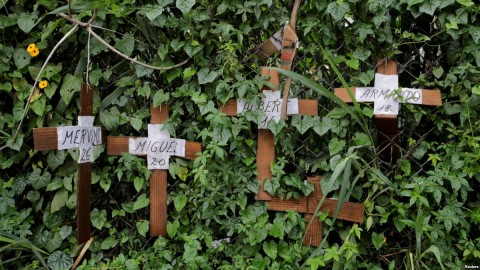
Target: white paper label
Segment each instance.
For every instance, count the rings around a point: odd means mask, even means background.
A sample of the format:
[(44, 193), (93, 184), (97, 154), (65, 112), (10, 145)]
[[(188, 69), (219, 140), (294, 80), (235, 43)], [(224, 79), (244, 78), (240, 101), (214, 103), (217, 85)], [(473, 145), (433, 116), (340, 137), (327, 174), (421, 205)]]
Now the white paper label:
[(168, 131), (161, 130), (163, 125), (159, 124), (148, 124), (148, 138), (129, 138), (129, 153), (136, 155), (147, 155), (148, 169), (169, 169), (169, 160), (170, 156), (176, 156), (185, 157), (185, 140), (181, 139), (170, 138)]
[(399, 109), (399, 103), (405, 103), (422, 104), (422, 90), (418, 89), (408, 88), (398, 89), (398, 75), (386, 75), (375, 73), (375, 87), (360, 87), (356, 88), (355, 97), (358, 102), (374, 102), (374, 115), (398, 115)]
[[(280, 95), (281, 95), (280, 91), (263, 90), (265, 97), (261, 102), (260, 107), (266, 115), (258, 124), (258, 129), (267, 129), (267, 125), (270, 120), (274, 120), (276, 122), (280, 121), (281, 109), (283, 101)], [(251, 104), (245, 99), (237, 99), (237, 113), (240, 114), (244, 113), (246, 111), (253, 111), (258, 109), (258, 106)], [(298, 103), (298, 99), (288, 99), (287, 108), (287, 114), (292, 115), (299, 114)]]
[(375, 76), (375, 80), (374, 87), (376, 88), (389, 89), (393, 90), (398, 88), (398, 75), (387, 75), (376, 73)]
[(92, 116), (80, 116), (78, 118), (79, 126), (73, 126), (57, 127), (57, 145), (59, 150), (78, 148), (79, 150), (79, 154), (78, 163), (82, 163), (93, 162), (93, 146), (101, 144), (102, 136), (100, 127), (93, 127), (94, 117)]

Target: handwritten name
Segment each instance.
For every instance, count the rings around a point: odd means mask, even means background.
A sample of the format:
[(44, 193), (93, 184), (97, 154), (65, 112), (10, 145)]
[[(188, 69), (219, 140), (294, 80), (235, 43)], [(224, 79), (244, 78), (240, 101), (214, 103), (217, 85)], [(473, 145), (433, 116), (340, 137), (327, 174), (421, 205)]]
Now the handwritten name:
[(86, 128), (79, 127), (74, 129), (65, 130), (65, 135), (63, 140), (62, 145), (73, 145), (71, 144), (78, 145), (82, 144), (96, 145), (101, 144), (101, 129), (99, 128), (94, 128), (90, 127)]
[(389, 100), (387, 99), (393, 100), (397, 102), (405, 101), (406, 102), (417, 102), (421, 100), (421, 95), (419, 91), (415, 91), (402, 89), (401, 91), (397, 91), (386, 89), (367, 88), (361, 94), (358, 99), (363, 100), (380, 100), (378, 99)]
[(172, 155), (176, 153), (177, 143), (175, 140), (167, 140), (163, 141), (155, 140), (157, 141), (147, 140), (136, 140), (135, 146), (134, 146), (133, 150), (134, 152), (153, 153), (165, 153), (172, 154)]

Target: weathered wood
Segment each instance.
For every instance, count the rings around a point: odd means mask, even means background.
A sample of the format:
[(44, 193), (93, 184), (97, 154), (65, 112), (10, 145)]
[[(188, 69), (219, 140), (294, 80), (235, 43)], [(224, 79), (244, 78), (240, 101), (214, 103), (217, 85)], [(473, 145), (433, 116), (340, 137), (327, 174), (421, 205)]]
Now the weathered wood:
[[(92, 165), (91, 161), (86, 163), (78, 163), (77, 200), (77, 240), (79, 244), (87, 242), (90, 238), (90, 213), (91, 185), (91, 173)], [(46, 127), (44, 128), (36, 128), (33, 130), (34, 140), (34, 148), (39, 151), (48, 150), (58, 150), (58, 138), (57, 127)], [(93, 116), (93, 97), (94, 85), (81, 84), (80, 101), (80, 109), (79, 116)], [(103, 144), (105, 140), (104, 132), (102, 127), (102, 132), (101, 143)]]
[[(107, 136), (107, 155), (120, 155), (123, 153), (129, 153), (129, 138), (138, 138), (133, 136)], [(201, 151), (202, 147), (201, 143), (196, 142), (186, 141), (185, 144), (185, 159), (192, 160), (196, 159)], [(145, 154), (138, 156), (146, 156)]]
[[(167, 215), (167, 193), (168, 183), (167, 179), (169, 171), (161, 169), (153, 169), (150, 178), (150, 235), (154, 237), (159, 236), (166, 236)], [(138, 138), (131, 136), (107, 136), (107, 155), (119, 155), (129, 152), (129, 138)], [(151, 105), (150, 109), (151, 113), (150, 124), (163, 124), (168, 120), (169, 114), (169, 106), (166, 104), (162, 104), (156, 108)], [(185, 156), (184, 158), (192, 160), (198, 157), (198, 153), (202, 152), (200, 143), (185, 141)], [(138, 156), (147, 156), (145, 154)]]
[(91, 209), (90, 211), (91, 191), (91, 175), (92, 163), (82, 163), (78, 165), (78, 181), (77, 185), (78, 189), (77, 194), (77, 239), (78, 243), (84, 243), (90, 239), (90, 217)]
[[(267, 202), (268, 210), (279, 211), (285, 211), (290, 210), (306, 214), (305, 217), (308, 225), (312, 219), (312, 223), (306, 233), (304, 244), (308, 244), (313, 246), (317, 246), (320, 244), (322, 236), (321, 227), (321, 223), (318, 218), (313, 216), (323, 195), (321, 190), (320, 181), (320, 177), (309, 177), (308, 181), (314, 184), (315, 189), (308, 197), (304, 197), (297, 199), (289, 199), (287, 200), (273, 196), (272, 200)], [(360, 223), (363, 223), (364, 217), (364, 204), (348, 202), (343, 202), (343, 203), (337, 216), (337, 219)], [(320, 208), (321, 213), (322, 212), (328, 211), (328, 216), (333, 218), (338, 204), (338, 200), (334, 199), (326, 198)]]

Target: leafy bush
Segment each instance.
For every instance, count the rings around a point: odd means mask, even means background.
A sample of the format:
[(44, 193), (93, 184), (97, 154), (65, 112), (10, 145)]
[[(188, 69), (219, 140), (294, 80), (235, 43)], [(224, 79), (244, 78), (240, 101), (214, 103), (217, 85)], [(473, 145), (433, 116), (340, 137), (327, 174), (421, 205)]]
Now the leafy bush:
[[(274, 126), (277, 158), (272, 166), (274, 177), (271, 182), (277, 194), (301, 197), (311, 190), (301, 182), (308, 175), (323, 175), (323, 184), (331, 183), (333, 189), (329, 196), (340, 196), (343, 187), (347, 200), (366, 203), (364, 226), (323, 217), (326, 242), (318, 249), (301, 245), (306, 222), (300, 213), (267, 211), (265, 203), (253, 200), (259, 184), (255, 172), (257, 114), (229, 118), (218, 110), (230, 97), (260, 99), (259, 90), (264, 83), (259, 76), (260, 65), (278, 66), (279, 56), (275, 55), (263, 62), (256, 56), (256, 46), (278, 30), (290, 16), (291, 3), (287, 1), (255, 0), (199, 1), (192, 0), (112, 1), (73, 1), (72, 10), (74, 17), (85, 22), (91, 18), (94, 8), (99, 10), (91, 28), (122, 53), (156, 66), (169, 66), (189, 59), (182, 67), (159, 72), (130, 63), (112, 52), (91, 36), (90, 48), (89, 81), (96, 86), (94, 109), (96, 120), (111, 135), (145, 135), (149, 116), (148, 104), (170, 103), (171, 116), (167, 124), (172, 136), (202, 142), (204, 151), (196, 161), (173, 160), (169, 172), (169, 220), (166, 238), (148, 238), (149, 172), (144, 158), (127, 155), (116, 157), (107, 156), (104, 145), (96, 148), (92, 187), (92, 226), (95, 239), (91, 247), (91, 257), (79, 268), (176, 269), (290, 269), (328, 267), (339, 269), (456, 268), (480, 262), (480, 236), (479, 171), (480, 51), (479, 7), (470, 0), (370, 1), (302, 1), (297, 28), (300, 44), (294, 70), (319, 84), (309, 87), (307, 78), (293, 81), (292, 92), (295, 97), (320, 99), (320, 115), (315, 117), (295, 117)], [(49, 83), (45, 88), (35, 92), (19, 134), (13, 139), (35, 79), (51, 50), (74, 25), (54, 14), (68, 11), (66, 1), (4, 1), (0, 2), (2, 42), (0, 46), (0, 186), (0, 264), (7, 269), (69, 268), (77, 251), (75, 234), (76, 180), (75, 151), (34, 151), (32, 128), (75, 124), (78, 113), (80, 83), (86, 79), (88, 32), (80, 28), (59, 46), (40, 77)], [(399, 64), (401, 85), (441, 89), (444, 106), (437, 108), (408, 105), (402, 107), (401, 117), (403, 154), (398, 166), (386, 167), (379, 162), (369, 139), (375, 135), (370, 106), (362, 105), (360, 111), (341, 106), (317, 93), (341, 86), (335, 67), (350, 85), (371, 85), (374, 75), (374, 64), (377, 58), (395, 58)], [(39, 52), (35, 57), (26, 50), (34, 42)], [(211, 242), (230, 237), (215, 248)], [(360, 125), (355, 117), (368, 119)]]

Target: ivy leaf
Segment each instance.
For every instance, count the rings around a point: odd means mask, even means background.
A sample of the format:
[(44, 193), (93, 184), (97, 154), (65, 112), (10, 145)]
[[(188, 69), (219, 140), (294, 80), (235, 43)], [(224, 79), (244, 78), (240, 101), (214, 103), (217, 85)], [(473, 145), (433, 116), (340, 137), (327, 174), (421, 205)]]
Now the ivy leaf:
[(480, 95), (480, 84), (476, 85), (473, 87), (472, 88), (472, 93), (478, 95)]
[(47, 264), (52, 270), (61, 270), (70, 269), (73, 264), (73, 259), (66, 253), (62, 251), (55, 251), (50, 255), (48, 259)]
[(37, 190), (41, 188), (46, 187), (49, 183), (51, 179), (51, 174), (48, 172), (42, 175), (41, 172), (41, 170), (37, 168), (30, 174), (30, 182), (35, 190)]
[(176, 3), (176, 7), (184, 14), (188, 13), (195, 4), (196, 1), (194, 0), (177, 0)]
[(441, 5), (441, 1), (439, 0), (427, 0), (420, 6), (419, 10), (420, 12), (430, 14), (428, 15), (433, 16), (434, 13), (437, 8)]
[(348, 3), (336, 1), (332, 2), (327, 6), (327, 13), (331, 15), (335, 21), (339, 21), (344, 18), (345, 13), (349, 12), (350, 10)]
[(80, 92), (81, 88), (81, 83), (82, 83), (80, 79), (70, 74), (66, 74), (63, 80), (62, 86), (61, 86), (60, 90), (60, 94), (64, 102), (68, 105), (71, 100), (75, 92)]
[(303, 135), (305, 132), (313, 126), (315, 125), (315, 122), (313, 117), (308, 116), (304, 116), (302, 121), (302, 117), (298, 115), (296, 115), (292, 117), (292, 124), (299, 132), (299, 133)]
[(28, 33), (32, 30), (31, 29), (35, 26), (35, 22), (38, 17), (38, 15), (35, 11), (35, 13), (30, 14), (23, 12), (25, 13), (21, 13), (17, 20), (17, 23), (19, 27), (23, 32)]
[(123, 37), (121, 40), (117, 41), (114, 47), (120, 51), (121, 52), (130, 57), (134, 49), (135, 41), (132, 35), (127, 34), (123, 36)]
[(144, 182), (144, 178), (142, 177), (136, 177), (134, 180), (134, 186), (136, 191), (139, 192), (140, 192), (143, 187)]
[(66, 189), (62, 188), (63, 189), (58, 190), (55, 195), (52, 201), (51, 208), (51, 213), (53, 213), (60, 210), (65, 205), (68, 198), (68, 192)]
[(159, 90), (157, 91), (156, 91), (153, 97), (153, 103), (154, 107), (158, 107), (161, 104), (168, 101), (170, 97), (170, 94), (167, 92), (166, 94), (163, 90)]
[(372, 242), (375, 248), (378, 250), (383, 246), (384, 241), (385, 237), (384, 238), (384, 233), (379, 234), (375, 232), (373, 232), (372, 235)]
[(331, 140), (330, 139), (329, 146), (329, 152), (331, 156), (333, 156), (342, 150), (345, 146), (345, 140), (341, 140), (339, 141), (337, 137), (336, 137)]
[(104, 209), (100, 211), (96, 208), (91, 212), (91, 219), (92, 225), (96, 228), (100, 230), (102, 229), (107, 219), (107, 213), (105, 209)]
[(103, 241), (100, 247), (101, 249), (105, 250), (113, 248), (118, 244), (118, 240), (116, 239), (114, 235), (111, 235)]
[(273, 225), (270, 227), (269, 234), (270, 235), (274, 237), (276, 237), (280, 239), (283, 239), (285, 230), (283, 222), (277, 219), (275, 219)]
[(59, 166), (63, 164), (64, 164), (66, 156), (66, 151), (58, 150), (60, 151), (50, 151), (47, 157), (47, 162), (49, 167), (53, 170), (54, 170)]
[(267, 242), (264, 242), (263, 245), (263, 249), (268, 256), (273, 259), (275, 259), (277, 255), (277, 248), (276, 243), (271, 240)]
[(43, 98), (44, 99), (40, 99), (32, 103), (31, 106), (32, 111), (39, 116), (43, 116), (43, 115), (45, 111), (46, 104), (46, 100)]
[(174, 205), (177, 211), (180, 212), (185, 206), (188, 200), (187, 196), (183, 194), (182, 195), (175, 197), (174, 201)]
[(433, 72), (432, 72), (435, 77), (435, 78), (440, 79), (444, 72), (443, 68), (441, 67), (436, 68), (438, 67), (434, 68), (433, 67)]
[(115, 107), (111, 107), (110, 111), (104, 110), (100, 111), (100, 120), (103, 125), (107, 130), (111, 130), (115, 128), (119, 125), (120, 119), (120, 114), (119, 110)]
[(60, 230), (60, 235), (63, 240), (67, 238), (67, 237), (71, 235), (72, 231), (72, 227), (70, 226), (62, 226), (62, 228)]
[(19, 48), (15, 50), (13, 55), (15, 64), (19, 70), (20, 69), (21, 69), (29, 64), (31, 60), (31, 56), (29, 54), (26, 50), (22, 48)]
[(141, 194), (137, 199), (134, 204), (133, 206), (133, 210), (135, 211), (139, 209), (144, 208), (148, 206), (150, 202), (149, 198), (147, 198), (145, 194)]
[(180, 224), (178, 220), (173, 221), (175, 222), (169, 222), (168, 221), (166, 231), (167, 229), (167, 233), (172, 239), (175, 236), (180, 225)]
[(135, 116), (131, 116), (133, 117), (130, 117), (130, 123), (135, 130), (140, 131), (141, 127), (142, 129), (143, 124), (142, 119), (139, 118)]
[(145, 237), (147, 232), (148, 232), (149, 228), (149, 221), (145, 220), (141, 221), (136, 222), (136, 226), (137, 230), (141, 236)]
[(219, 74), (217, 72), (213, 71), (210, 72), (208, 68), (204, 67), (205, 68), (200, 69), (197, 74), (199, 84), (206, 84), (214, 81)]

